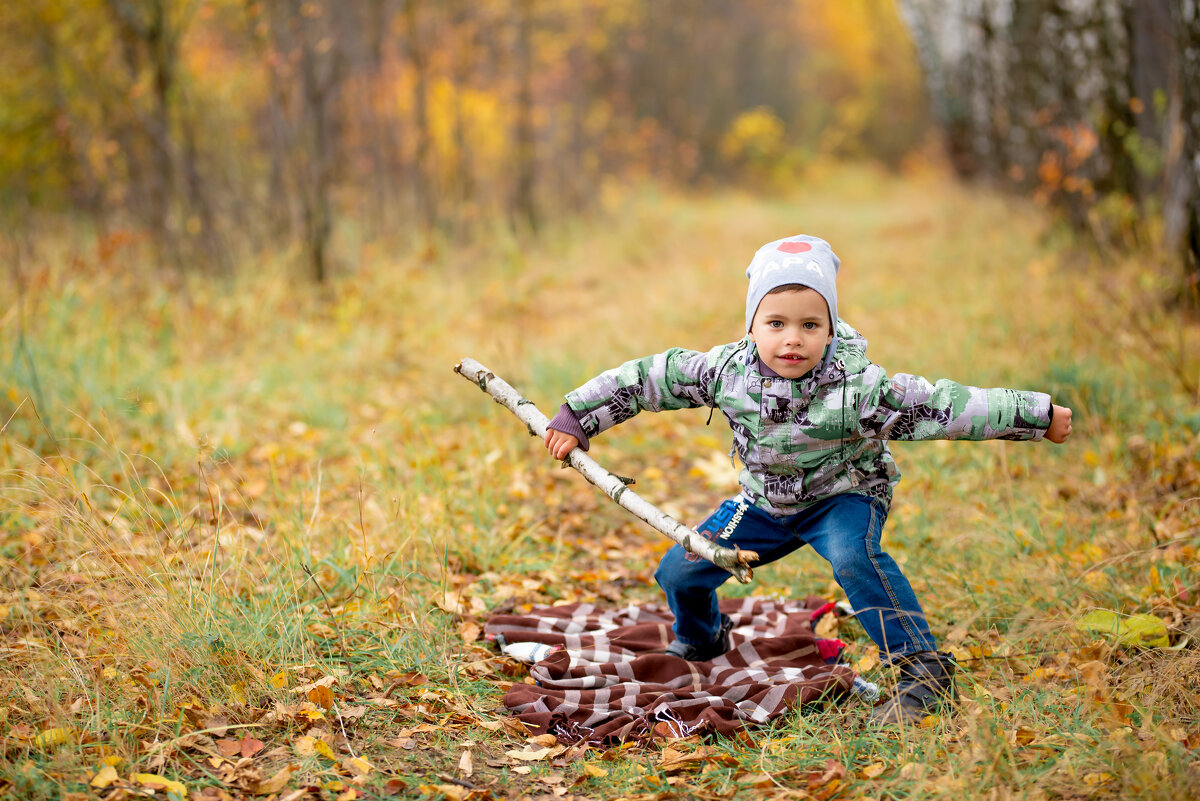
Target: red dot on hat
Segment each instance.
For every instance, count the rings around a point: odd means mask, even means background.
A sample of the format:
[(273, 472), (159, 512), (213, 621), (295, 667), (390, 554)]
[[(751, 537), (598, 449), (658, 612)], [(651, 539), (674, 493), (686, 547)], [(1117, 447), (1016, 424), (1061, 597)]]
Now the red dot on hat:
[(786, 241), (779, 244), (777, 248), (779, 251), (792, 254), (805, 252), (811, 250), (812, 246), (810, 243), (801, 241)]

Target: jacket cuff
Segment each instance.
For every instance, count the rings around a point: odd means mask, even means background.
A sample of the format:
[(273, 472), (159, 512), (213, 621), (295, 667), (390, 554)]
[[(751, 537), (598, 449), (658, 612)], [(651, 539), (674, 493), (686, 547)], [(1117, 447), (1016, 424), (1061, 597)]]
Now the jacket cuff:
[(548, 424), (548, 428), (574, 436), (579, 442), (580, 449), (586, 452), (590, 446), (589, 438), (584, 432), (576, 416), (567, 403), (563, 403), (555, 417)]
[[(1038, 402), (1036, 408), (1037, 419), (1034, 423), (1032, 441), (1039, 441), (1043, 439), (1052, 424), (1054, 412), (1054, 405), (1051, 397), (1043, 393), (1035, 393)], [(1041, 402), (1045, 403), (1045, 412), (1044, 417), (1041, 413)]]

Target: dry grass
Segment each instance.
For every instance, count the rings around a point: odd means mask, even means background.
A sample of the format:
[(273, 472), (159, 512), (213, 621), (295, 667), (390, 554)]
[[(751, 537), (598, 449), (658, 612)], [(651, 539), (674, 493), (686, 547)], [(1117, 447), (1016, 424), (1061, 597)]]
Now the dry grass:
[[(810, 773), (835, 758), (848, 770), (837, 789), (844, 797), (1184, 797), (1198, 790), (1197, 658), (1200, 524), (1200, 424), (1193, 380), (1200, 377), (1200, 330), (1163, 308), (1152, 254), (1100, 261), (1082, 256), (1030, 206), (957, 186), (937, 172), (896, 177), (845, 167), (812, 178), (797, 196), (768, 201), (730, 194), (691, 199), (650, 194), (611, 199), (605, 216), (527, 246), (502, 233), (472, 244), (441, 243), (432, 254), (401, 254), (369, 242), (328, 290), (297, 285), (272, 263), (228, 286), (197, 281), (171, 289), (114, 254), (67, 244), (24, 263), (0, 322), (0, 518), (5, 662), (0, 670), (5, 789), (22, 798), (81, 792), (109, 757), (123, 778), (104, 793), (133, 793), (135, 773), (162, 773), (201, 788), (248, 794), (289, 760), (301, 766), (287, 786), (421, 795), (422, 784), (449, 786), (466, 739), (476, 743), (478, 797), (547, 793), (539, 778), (481, 766), (514, 744), (477, 723), (497, 719), (502, 665), (462, 638), (491, 606), (583, 598), (614, 602), (655, 596), (648, 574), (666, 542), (632, 524), (576, 477), (557, 470), (517, 423), (450, 371), (463, 355), (481, 360), (550, 412), (561, 394), (604, 367), (677, 344), (703, 349), (740, 336), (744, 265), (759, 243), (800, 231), (826, 236), (843, 258), (839, 308), (871, 341), (870, 354), (888, 369), (975, 383), (1049, 390), (1078, 411), (1071, 445), (920, 443), (896, 448), (904, 475), (887, 534), (947, 644), (964, 660), (961, 714), (906, 732), (874, 732), (855, 709), (792, 717), (722, 744), (733, 761), (675, 784), (648, 753), (605, 760), (606, 778), (567, 771), (579, 798), (658, 793), (683, 786), (715, 795), (821, 794)], [(728, 447), (728, 433), (691, 412), (642, 418), (606, 435), (595, 453), (615, 472), (635, 476), (646, 497), (693, 523), (728, 491), (728, 477), (713, 469)], [(1075, 620), (1090, 608), (1159, 615), (1178, 650), (1127, 651), (1076, 630)], [(801, 594), (837, 591), (820, 560), (800, 552), (741, 592)], [(336, 715), (302, 725), (303, 686), (334, 676), (344, 704), (386, 696), (359, 720)], [(216, 743), (252, 735), (266, 744), (246, 762), (227, 759)], [(335, 761), (304, 750), (305, 732), (337, 749)], [(349, 756), (363, 755), (376, 769), (354, 782)], [(858, 658), (870, 650), (861, 632), (849, 631)]]

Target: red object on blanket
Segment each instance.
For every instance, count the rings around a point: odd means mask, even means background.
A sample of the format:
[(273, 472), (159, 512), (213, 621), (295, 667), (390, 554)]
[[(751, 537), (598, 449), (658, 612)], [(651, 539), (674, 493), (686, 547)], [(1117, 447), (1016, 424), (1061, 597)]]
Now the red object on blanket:
[(648, 740), (663, 732), (675, 737), (711, 732), (728, 734), (748, 724), (763, 723), (799, 705), (849, 694), (855, 675), (850, 667), (826, 663), (844, 648), (842, 641), (817, 639), (812, 632), (813, 612), (825, 606), (827, 600), (814, 597), (801, 601), (754, 598), (722, 600), (719, 607), (734, 620), (731, 651), (709, 662), (693, 663), (663, 653), (673, 638), (671, 612), (655, 604), (613, 610), (585, 604), (535, 608), (525, 615), (495, 615), (484, 627), (490, 640), (500, 636), (507, 642), (541, 642), (563, 647), (530, 670), (538, 685), (516, 684), (505, 694), (504, 705), (538, 733), (553, 733), (562, 743)]

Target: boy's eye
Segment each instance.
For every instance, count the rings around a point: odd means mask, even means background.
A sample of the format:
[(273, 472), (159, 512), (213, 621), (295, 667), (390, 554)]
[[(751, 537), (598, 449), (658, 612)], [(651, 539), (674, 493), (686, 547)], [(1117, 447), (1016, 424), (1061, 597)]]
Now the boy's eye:
[(805, 330), (814, 330), (817, 328), (817, 324), (814, 322), (809, 321), (809, 322), (804, 323)]
[(783, 322), (778, 320), (773, 320), (768, 323), (769, 327), (774, 328), (783, 328), (784, 326)]

